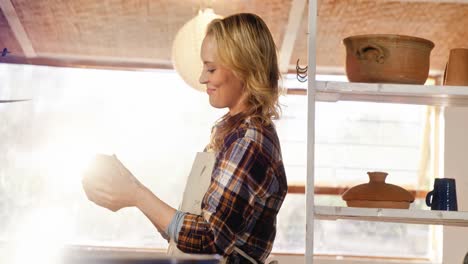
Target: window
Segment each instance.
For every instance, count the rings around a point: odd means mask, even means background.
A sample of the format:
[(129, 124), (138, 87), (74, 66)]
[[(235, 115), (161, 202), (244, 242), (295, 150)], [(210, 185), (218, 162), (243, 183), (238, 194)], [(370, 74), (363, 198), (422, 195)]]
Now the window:
[[(0, 64), (0, 95), (10, 98), (33, 97), (29, 102), (0, 105), (0, 138), (0, 240), (10, 241), (17, 240), (39, 244), (44, 243), (44, 236), (55, 242), (92, 245), (167, 248), (167, 243), (144, 216), (135, 209), (123, 209), (115, 214), (89, 202), (81, 189), (80, 172), (95, 152), (115, 153), (134, 174), (163, 200), (175, 208), (179, 204), (187, 175), (197, 151), (202, 151), (208, 141), (212, 123), (226, 111), (210, 108), (206, 95), (188, 87), (171, 71), (137, 72), (59, 68)], [(384, 170), (390, 173), (389, 182), (419, 188), (417, 178), (421, 146), (420, 134), (424, 126), (425, 108), (420, 106), (389, 106), (382, 104), (344, 103), (319, 103), (317, 107), (317, 185), (336, 187), (366, 182), (366, 170)], [(426, 226), (355, 222), (320, 222), (316, 222), (316, 251), (321, 254), (338, 254), (398, 256), (402, 253), (423, 257), (431, 255), (431, 229)], [(306, 173), (306, 96), (288, 95), (280, 99), (283, 105), (283, 119), (277, 122), (289, 184), (304, 184)], [(274, 251), (303, 253), (305, 246), (305, 196), (301, 194), (289, 194), (280, 213)], [(318, 204), (343, 205), (340, 195), (316, 197)], [(357, 236), (364, 246), (357, 247), (353, 242)], [(383, 248), (371, 246), (392, 242)]]
[[(426, 119), (428, 111), (427, 106), (353, 102), (340, 102), (336, 103), (318, 102), (316, 106), (315, 179), (316, 191), (321, 188), (340, 190), (344, 188), (367, 182), (367, 171), (388, 171), (387, 182), (399, 185), (411, 190), (417, 190), (419, 197), (411, 206), (414, 208), (427, 209), (423, 200), (426, 188), (426, 175), (420, 171), (425, 169), (422, 154), (425, 150), (422, 146), (427, 143), (424, 135), (427, 128)], [(437, 235), (432, 226), (340, 220), (338, 221), (317, 221), (314, 228), (315, 236), (314, 245), (316, 254), (325, 255), (363, 256), (426, 259), (433, 259), (438, 253), (434, 251), (434, 239)], [(282, 99), (285, 104), (284, 118), (278, 125), (278, 132), (282, 142), (283, 155), (290, 184), (305, 184), (306, 166), (306, 96), (289, 95)], [(280, 231), (274, 250), (281, 252), (305, 252), (305, 196), (301, 194), (288, 195), (278, 221)], [(318, 194), (315, 198), (315, 204), (322, 205), (347, 206), (338, 193), (332, 195), (322, 195)], [(334, 77), (324, 76), (329, 80)], [(324, 77), (318, 76), (319, 80)]]
[(20, 234), (26, 235), (29, 241), (42, 241), (42, 231), (55, 230), (47, 237), (69, 243), (112, 246), (167, 247), (167, 243), (144, 216), (135, 209), (125, 209), (115, 213), (102, 209), (87, 201), (81, 188), (80, 172), (95, 152), (115, 153), (141, 181), (172, 206), (177, 207), (182, 196), (182, 191), (196, 152), (203, 150), (208, 141), (213, 122), (225, 112), (210, 108), (206, 95), (188, 87), (171, 71), (143, 72), (95, 70), (13, 65), (0, 64), (1, 78), (2, 91), (11, 98), (32, 97), (31, 102), (0, 105), (1, 130), (0, 175), (0, 239), (12, 241)]

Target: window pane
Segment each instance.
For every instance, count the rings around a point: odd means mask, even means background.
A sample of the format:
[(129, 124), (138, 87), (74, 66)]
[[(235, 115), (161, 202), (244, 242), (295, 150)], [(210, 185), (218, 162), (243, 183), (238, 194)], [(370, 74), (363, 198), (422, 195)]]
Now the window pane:
[(182, 192), (196, 152), (202, 151), (208, 142), (212, 124), (224, 112), (211, 108), (206, 95), (186, 86), (173, 71), (149, 72), (112, 71), (28, 66), (0, 64), (2, 95), (12, 98), (34, 97), (31, 102), (0, 105), (0, 139), (0, 239), (13, 240), (23, 235), (28, 240), (40, 242), (44, 236), (70, 243), (108, 245), (166, 247), (167, 243), (144, 216), (135, 209), (124, 209), (116, 213), (98, 207), (87, 200), (81, 188), (80, 171), (96, 152), (115, 153), (134, 174), (163, 200), (177, 208), (182, 196)]
[[(315, 222), (314, 233), (314, 253), (321, 254), (358, 256), (372, 256), (428, 258), (432, 257), (431, 245), (433, 228), (427, 225), (420, 225), (347, 220), (327, 221), (320, 220)], [(295, 194), (289, 194), (286, 199), (278, 219), (278, 232), (273, 251), (282, 252), (303, 253), (305, 249), (305, 195)], [(316, 195), (317, 203), (338, 206), (346, 206), (341, 198), (337, 196)], [(416, 199), (414, 207), (421, 208), (425, 206), (424, 201)]]
[[(329, 186), (350, 186), (369, 181), (366, 172), (371, 171), (384, 171), (388, 172), (387, 182), (411, 188), (418, 188), (418, 173), (421, 156), (422, 139), (426, 109), (426, 106), (394, 104), (351, 102), (341, 102), (335, 103), (317, 102), (316, 107), (316, 171), (315, 180), (316, 185)], [(277, 124), (278, 131), (282, 144), (283, 156), (288, 174), (289, 183), (305, 182), (306, 168), (306, 128), (307, 97), (290, 95), (280, 98), (283, 105), (283, 117)]]
[[(351, 186), (368, 182), (367, 171), (388, 171), (387, 182), (410, 188), (419, 189), (418, 176), (426, 106), (352, 102), (341, 102), (335, 103), (317, 102), (316, 109), (315, 185), (336, 187)], [(339, 221), (316, 221), (315, 226), (315, 252), (321, 254), (334, 254), (400, 257), (431, 257), (432, 227), (424, 225), (415, 225), (341, 220)], [(306, 173), (306, 165), (307, 97), (290, 95), (282, 98), (284, 116), (277, 124), (279, 136), (281, 140), (284, 160), (289, 183), (305, 183)], [(303, 252), (305, 248), (305, 195), (288, 195), (278, 220), (279, 232), (273, 250), (287, 252)], [(321, 205), (347, 206), (340, 196), (315, 195), (315, 203)], [(411, 208), (428, 208), (418, 199)], [(354, 243), (357, 237), (361, 243)]]

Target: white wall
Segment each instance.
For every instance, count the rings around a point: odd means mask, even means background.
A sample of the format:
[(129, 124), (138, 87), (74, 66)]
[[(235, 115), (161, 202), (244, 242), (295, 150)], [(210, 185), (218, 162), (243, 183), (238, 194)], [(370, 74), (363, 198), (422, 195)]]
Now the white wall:
[[(455, 178), (456, 180), (458, 207), (458, 211), (468, 211), (468, 131), (468, 108), (446, 108), (445, 113), (445, 178)], [(462, 264), (464, 256), (468, 251), (468, 228), (450, 227), (444, 227), (444, 235), (443, 264)]]

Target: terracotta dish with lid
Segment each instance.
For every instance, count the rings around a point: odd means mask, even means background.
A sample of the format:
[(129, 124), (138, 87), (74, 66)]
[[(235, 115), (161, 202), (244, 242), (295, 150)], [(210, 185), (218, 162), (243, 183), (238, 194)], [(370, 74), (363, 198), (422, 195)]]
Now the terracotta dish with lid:
[(384, 183), (388, 173), (384, 172), (368, 172), (369, 182), (355, 186), (346, 191), (341, 197), (346, 201), (348, 206), (353, 207), (383, 208), (389, 208), (408, 209), (410, 205), (415, 199), (413, 195), (402, 187), (396, 185)]

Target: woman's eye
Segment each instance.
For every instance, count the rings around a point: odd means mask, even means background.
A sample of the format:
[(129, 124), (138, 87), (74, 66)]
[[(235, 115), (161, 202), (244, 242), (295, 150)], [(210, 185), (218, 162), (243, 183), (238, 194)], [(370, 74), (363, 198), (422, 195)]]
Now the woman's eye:
[(216, 69), (209, 69), (207, 70), (210, 74), (211, 73), (215, 72)]

